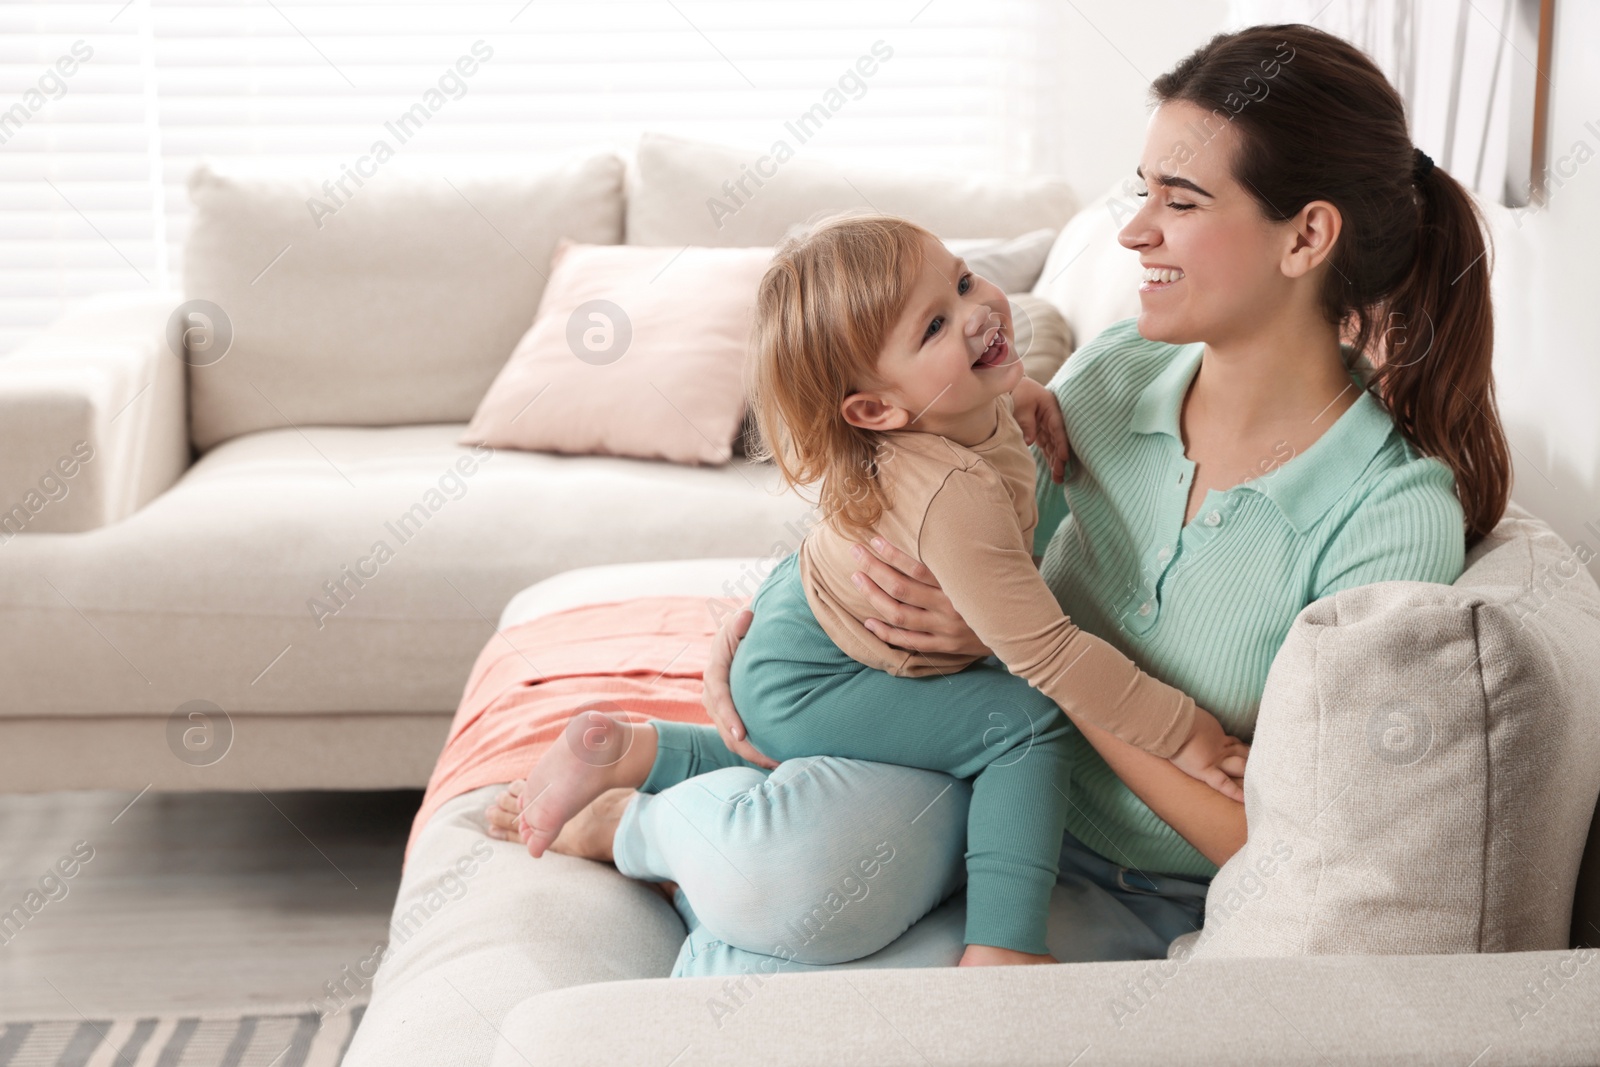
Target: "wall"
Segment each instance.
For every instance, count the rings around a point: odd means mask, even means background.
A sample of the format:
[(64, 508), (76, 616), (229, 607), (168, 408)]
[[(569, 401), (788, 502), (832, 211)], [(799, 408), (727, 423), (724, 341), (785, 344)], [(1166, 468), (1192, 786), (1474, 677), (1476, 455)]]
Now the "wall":
[(1083, 203), (1091, 202), (1115, 182), (1132, 178), (1143, 148), (1149, 112), (1147, 95), (1149, 82), (1222, 29), (1228, 6), (1227, 0), (1195, 0), (1185, 3), (1163, 3), (1154, 18), (1149, 5), (1108, 0), (1076, 0), (1060, 6), (1060, 82), (1064, 100), (1062, 120), (1072, 136), (1062, 150), (1059, 172), (1071, 182)]
[[(1600, 39), (1600, 3), (1557, 2), (1551, 96), (1547, 202), (1544, 208), (1509, 214), (1513, 284), (1496, 293), (1496, 382), (1500, 411), (1514, 450), (1516, 473), (1512, 499), (1547, 521), (1575, 548), (1583, 541), (1592, 557), (1600, 557), (1600, 338), (1600, 299), (1592, 289), (1600, 279), (1600, 65), (1596, 65), (1594, 42)], [(1600, 579), (1600, 558), (1590, 561), (1589, 571)]]

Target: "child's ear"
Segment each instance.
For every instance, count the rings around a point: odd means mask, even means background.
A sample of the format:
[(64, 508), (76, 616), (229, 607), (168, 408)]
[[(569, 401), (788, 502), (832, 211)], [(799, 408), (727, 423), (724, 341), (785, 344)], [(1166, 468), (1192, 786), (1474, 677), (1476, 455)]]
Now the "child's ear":
[(868, 392), (857, 392), (849, 395), (841, 402), (841, 412), (846, 421), (859, 428), (880, 432), (901, 429), (909, 422), (910, 416), (906, 409), (886, 402), (880, 395)]

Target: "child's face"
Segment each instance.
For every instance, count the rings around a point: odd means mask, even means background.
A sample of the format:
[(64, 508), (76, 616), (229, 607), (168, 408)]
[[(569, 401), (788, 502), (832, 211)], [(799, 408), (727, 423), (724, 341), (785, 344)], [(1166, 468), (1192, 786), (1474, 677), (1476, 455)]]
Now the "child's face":
[(1022, 364), (1013, 347), (1010, 302), (997, 286), (974, 274), (938, 240), (925, 239), (923, 260), (906, 307), (878, 358), (876, 387), (853, 395), (846, 401), (848, 418), (852, 399), (867, 398), (871, 401), (856, 405), (854, 423), (877, 429), (902, 429), (960, 436), (976, 416), (988, 417), (996, 397), (1013, 389), (1024, 374)]

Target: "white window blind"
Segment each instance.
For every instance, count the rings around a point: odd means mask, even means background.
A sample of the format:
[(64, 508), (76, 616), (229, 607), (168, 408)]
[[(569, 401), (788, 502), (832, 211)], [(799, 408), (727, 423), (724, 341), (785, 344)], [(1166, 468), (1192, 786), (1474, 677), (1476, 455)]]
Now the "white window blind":
[(1232, 0), (1228, 14), (1232, 25), (1307, 21), (1360, 47), (1386, 75), (1404, 101), (1414, 143), (1463, 184), (1488, 200), (1519, 207), (1528, 204), (1534, 98), (1538, 53), (1537, 40), (1527, 34), (1538, 21), (1518, 18), (1519, 11), (1536, 17), (1538, 5), (1519, 0), (1352, 0), (1330, 5), (1324, 0)]
[(0, 352), (8, 351), (78, 298), (110, 290), (181, 289), (181, 248), (189, 216), (185, 179), (198, 159), (249, 160), (334, 180), (384, 139), (395, 152), (394, 165), (442, 163), (453, 169), (533, 167), (590, 147), (628, 151), (646, 129), (765, 151), (807, 112), (827, 111), (796, 154), (875, 166), (1027, 173), (1059, 170), (1056, 89), (1059, 17), (1049, 0), (998, 0), (980, 5), (947, 0), (772, 2), (745, 0), (615, 0), (422, 3), (154, 0), (102, 3), (5, 3), (0, 12)]

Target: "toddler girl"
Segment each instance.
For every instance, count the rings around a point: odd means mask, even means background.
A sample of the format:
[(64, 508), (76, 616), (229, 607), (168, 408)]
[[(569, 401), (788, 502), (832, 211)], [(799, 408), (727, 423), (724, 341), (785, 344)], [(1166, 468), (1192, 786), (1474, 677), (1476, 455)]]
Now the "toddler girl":
[[(1076, 627), (1064, 614), (1032, 558), (1037, 468), (1018, 419), (1052, 460), (1066, 461), (1055, 396), (1026, 377), (1012, 349), (1010, 302), (921, 226), (887, 215), (830, 217), (780, 244), (759, 288), (750, 395), (764, 447), (788, 486), (819, 485), (822, 522), (772, 570), (751, 601), (754, 619), (730, 666), (730, 691), (754, 746), (774, 760), (829, 755), (932, 769), (973, 780), (968, 820), (966, 964), (1054, 962), (1045, 945), (1046, 916), (1065, 824), (1064, 779), (1083, 740), (1067, 716), (1082, 717), (1239, 799), (1222, 761), (1243, 751), (1188, 695), (1141, 671), (1109, 643)], [(589, 711), (568, 725), (572, 744), (551, 746), (524, 783), (520, 833), (538, 857), (575, 813), (609, 787), (632, 785), (650, 794), (707, 770), (738, 764), (711, 726), (661, 722), (633, 724)], [(992, 656), (912, 652), (886, 645), (862, 624), (874, 611), (855, 584), (851, 543), (875, 534), (907, 549), (927, 567)]]

